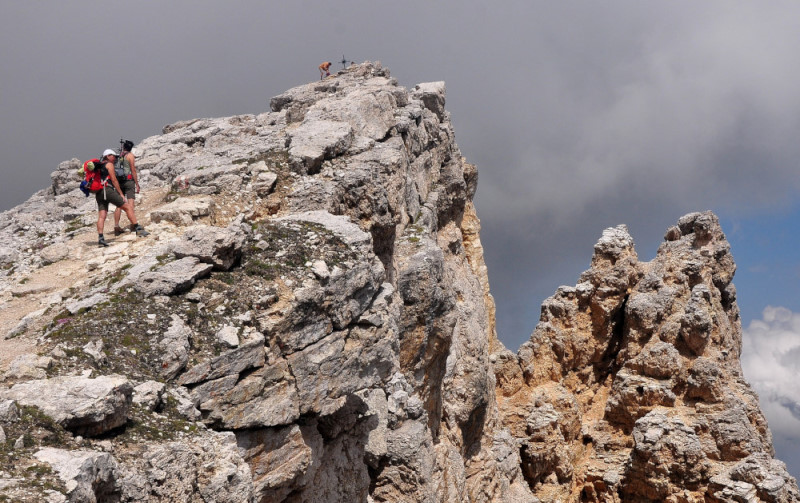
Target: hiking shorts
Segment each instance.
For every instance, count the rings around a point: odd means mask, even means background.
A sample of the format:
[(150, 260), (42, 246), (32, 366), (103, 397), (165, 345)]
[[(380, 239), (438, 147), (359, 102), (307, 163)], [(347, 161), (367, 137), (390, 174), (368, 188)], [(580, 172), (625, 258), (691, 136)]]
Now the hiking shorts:
[(126, 180), (121, 184), (121, 188), (125, 196), (130, 200), (135, 200), (135, 187), (136, 185), (133, 179), (129, 179), (131, 180)]
[(98, 211), (108, 211), (109, 207), (109, 203), (117, 207), (121, 207), (124, 203), (122, 196), (111, 186), (96, 192), (96, 200), (98, 207)]

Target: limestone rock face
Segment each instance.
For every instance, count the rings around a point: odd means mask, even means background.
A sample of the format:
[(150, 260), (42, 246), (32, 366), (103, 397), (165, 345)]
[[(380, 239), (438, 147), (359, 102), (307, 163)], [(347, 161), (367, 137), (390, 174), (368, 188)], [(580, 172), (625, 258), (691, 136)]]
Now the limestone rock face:
[[(365, 63), (274, 97), (263, 114), (181, 121), (140, 142), (135, 149), (143, 195), (136, 208), (151, 237), (124, 236), (99, 254), (92, 246), (94, 206), (77, 191), (76, 160), (64, 162), (52, 176), (53, 186), (0, 216), (0, 300), (12, 315), (0, 317), (4, 331), (36, 348), (1, 369), (6, 388), (0, 394), (0, 428), (14, 457), (0, 463), (0, 495), (14, 501), (86, 500), (132, 502), (443, 502), (638, 501), (795, 501), (797, 484), (773, 456), (769, 429), (739, 368), (741, 334), (730, 250), (714, 214), (697, 212), (679, 219), (652, 262), (640, 262), (626, 227), (606, 229), (595, 247), (590, 267), (571, 287), (562, 287), (544, 303), (539, 324), (516, 355), (497, 340), (494, 308), (474, 204), (478, 170), (461, 156), (449, 118), (444, 82), (424, 83), (406, 90), (378, 63)], [(31, 480), (39, 472), (53, 488)]]
[[(780, 462), (772, 460), (771, 437), (755, 396), (742, 377), (740, 363), (741, 329), (733, 278), (735, 266), (716, 216), (708, 212), (685, 215), (668, 231), (655, 259), (645, 264), (637, 260), (632, 241), (623, 227), (606, 230), (595, 248), (592, 264), (575, 287), (562, 287), (543, 304), (541, 319), (529, 342), (522, 346), (517, 359), (521, 371), (514, 370), (514, 359), (501, 351), (498, 355), (498, 391), (503, 421), (522, 445), (523, 472), (534, 494), (542, 500), (575, 498), (583, 501), (796, 501), (800, 496), (796, 484)], [(760, 474), (750, 481), (737, 474), (749, 470)], [(515, 426), (527, 417), (527, 428)]]
[(192, 501), (230, 503), (254, 501), (252, 478), (249, 465), (244, 461), (237, 448), (234, 435), (230, 433), (214, 433), (197, 437), (192, 441), (176, 441), (160, 443), (150, 443), (138, 446), (135, 451), (137, 455), (120, 462), (116, 473), (119, 501), (126, 503), (149, 501), (167, 502), (172, 501)]

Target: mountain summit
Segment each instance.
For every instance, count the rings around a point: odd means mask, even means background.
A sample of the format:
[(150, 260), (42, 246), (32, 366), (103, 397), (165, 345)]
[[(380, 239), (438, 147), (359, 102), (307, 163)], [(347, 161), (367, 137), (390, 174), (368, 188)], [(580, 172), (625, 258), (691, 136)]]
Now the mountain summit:
[(669, 229), (654, 261), (640, 262), (625, 226), (605, 230), (595, 247), (591, 265), (574, 287), (562, 287), (543, 304), (540, 322), (517, 355), (504, 348), (495, 335), (494, 310), (473, 202), (478, 175), (457, 148), (441, 81), (402, 88), (379, 63), (364, 63), (272, 98), (268, 113), (174, 123), (135, 147), (143, 195), (135, 210), (152, 235), (109, 238), (109, 248), (96, 247), (94, 200), (82, 197), (75, 176), (80, 160), (64, 161), (52, 175), (52, 186), (0, 216), (0, 312), (2, 383), (0, 390), (0, 499), (35, 502), (550, 502), (685, 502), (798, 501), (797, 483), (774, 457), (769, 428), (740, 369), (741, 331), (730, 248), (713, 213), (692, 213)]

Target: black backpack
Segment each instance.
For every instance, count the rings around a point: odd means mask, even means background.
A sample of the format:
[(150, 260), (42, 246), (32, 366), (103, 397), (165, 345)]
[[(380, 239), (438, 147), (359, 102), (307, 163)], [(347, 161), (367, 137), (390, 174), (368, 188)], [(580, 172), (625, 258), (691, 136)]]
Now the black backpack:
[(120, 149), (120, 153), (115, 164), (115, 173), (118, 180), (120, 180), (120, 183), (128, 177), (124, 170), (124, 156), (131, 151), (134, 146), (133, 141), (121, 139), (120, 142), (121, 147)]

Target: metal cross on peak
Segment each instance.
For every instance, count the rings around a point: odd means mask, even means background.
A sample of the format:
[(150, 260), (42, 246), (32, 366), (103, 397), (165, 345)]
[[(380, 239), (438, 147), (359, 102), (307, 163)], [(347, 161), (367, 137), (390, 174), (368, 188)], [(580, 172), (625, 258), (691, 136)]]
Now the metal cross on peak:
[[(343, 54), (342, 60), (340, 62), (342, 65), (344, 70), (346, 68), (348, 61)], [(349, 62), (351, 65), (355, 63), (354, 61), (349, 61)]]

